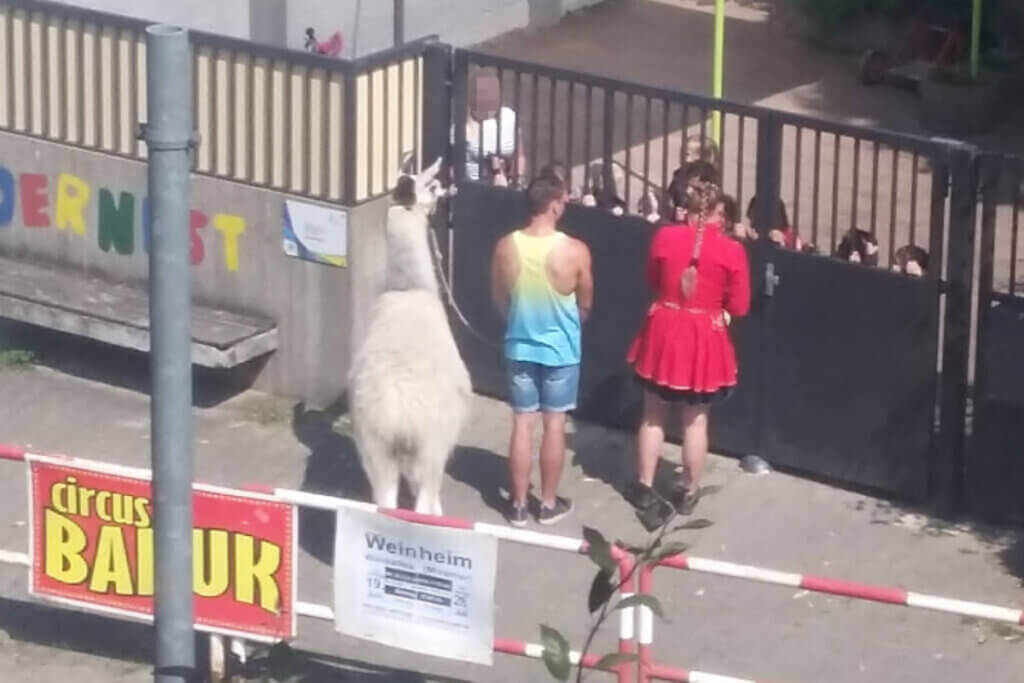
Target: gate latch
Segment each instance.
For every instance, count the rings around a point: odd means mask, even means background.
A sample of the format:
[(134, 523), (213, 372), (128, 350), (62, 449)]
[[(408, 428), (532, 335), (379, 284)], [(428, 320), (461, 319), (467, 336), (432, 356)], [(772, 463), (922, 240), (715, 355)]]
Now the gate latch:
[(775, 288), (780, 284), (780, 278), (776, 273), (774, 263), (770, 262), (765, 265), (765, 294), (768, 298), (774, 296)]

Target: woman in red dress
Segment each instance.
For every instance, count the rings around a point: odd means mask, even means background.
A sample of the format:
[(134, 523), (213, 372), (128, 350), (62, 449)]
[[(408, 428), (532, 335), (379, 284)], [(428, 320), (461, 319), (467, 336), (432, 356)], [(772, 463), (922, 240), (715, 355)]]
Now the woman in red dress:
[(726, 235), (713, 215), (721, 190), (711, 182), (695, 181), (685, 190), (688, 224), (663, 226), (656, 234), (651, 244), (647, 269), (648, 282), (658, 295), (627, 355), (637, 379), (644, 386), (644, 412), (637, 439), (637, 481), (626, 495), (641, 513), (663, 506), (652, 488), (664, 436), (663, 426), (669, 408), (680, 410), (684, 429), (682, 495), (675, 503), (682, 514), (691, 513), (699, 498), (699, 484), (707, 456), (708, 406), (728, 395), (737, 383), (737, 362), (728, 331), (730, 318), (746, 315), (750, 304), (749, 268), (743, 245)]

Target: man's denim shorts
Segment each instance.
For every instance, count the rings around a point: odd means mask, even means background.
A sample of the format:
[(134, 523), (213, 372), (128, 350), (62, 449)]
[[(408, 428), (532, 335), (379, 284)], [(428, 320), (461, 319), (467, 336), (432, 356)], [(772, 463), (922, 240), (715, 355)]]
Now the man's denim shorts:
[(509, 401), (515, 413), (542, 412), (567, 412), (576, 408), (580, 374), (580, 365), (550, 367), (531, 362), (507, 360)]

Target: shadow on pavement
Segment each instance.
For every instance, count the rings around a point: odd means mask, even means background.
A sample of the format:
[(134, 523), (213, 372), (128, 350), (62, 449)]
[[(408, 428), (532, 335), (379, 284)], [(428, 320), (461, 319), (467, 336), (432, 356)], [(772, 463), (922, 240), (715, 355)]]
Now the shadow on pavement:
[(479, 492), (482, 502), (493, 510), (503, 515), (508, 511), (507, 497), (503, 495), (503, 491), (507, 493), (509, 489), (508, 468), (507, 458), (487, 449), (465, 446), (458, 446), (448, 464), (447, 473), (454, 479), (471, 487)]
[[(309, 410), (301, 402), (293, 408), (292, 430), (297, 439), (310, 450), (300, 490), (308, 492), (364, 501), (372, 500), (372, 491), (361, 465), (354, 440), (344, 430), (347, 424), (342, 417), (347, 410), (343, 399), (323, 410)], [(299, 514), (299, 542), (303, 550), (325, 564), (332, 565), (335, 533), (335, 515), (330, 511), (301, 507)], [(341, 417), (340, 430), (335, 426)]]
[(284, 645), (275, 645), (263, 655), (252, 658), (242, 673), (241, 679), (249, 681), (286, 681), (290, 683), (319, 683), (323, 682), (362, 683), (468, 683), (460, 679), (440, 677), (407, 670), (374, 665), (363, 662), (293, 649)]
[[(5, 632), (11, 640), (24, 642), (112, 659), (137, 662), (148, 662), (152, 660), (152, 630), (149, 625), (112, 619), (54, 607), (0, 597), (0, 631)], [(26, 674), (26, 681), (32, 677)]]

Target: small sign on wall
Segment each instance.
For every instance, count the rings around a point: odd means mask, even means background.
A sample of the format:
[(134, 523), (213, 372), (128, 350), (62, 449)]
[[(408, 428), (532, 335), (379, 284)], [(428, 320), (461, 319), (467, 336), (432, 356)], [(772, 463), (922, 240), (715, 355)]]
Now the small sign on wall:
[(283, 244), (284, 252), (290, 256), (319, 263), (341, 267), (347, 267), (347, 231), (348, 215), (347, 211), (286, 199), (284, 211), (284, 231)]

